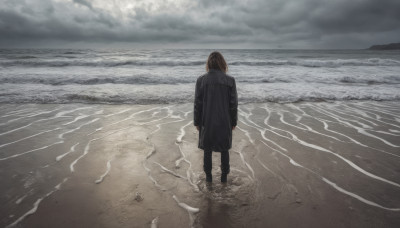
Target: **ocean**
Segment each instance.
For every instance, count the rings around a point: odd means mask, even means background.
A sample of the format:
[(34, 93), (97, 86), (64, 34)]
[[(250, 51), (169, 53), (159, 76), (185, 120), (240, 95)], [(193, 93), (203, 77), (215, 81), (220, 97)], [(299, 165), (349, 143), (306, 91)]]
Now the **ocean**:
[(226, 185), (220, 182), (220, 153), (213, 153), (213, 184), (206, 183), (203, 167), (203, 151), (198, 148), (199, 133), (193, 125), (193, 99), (196, 78), (205, 73), (205, 62), (211, 50), (131, 50), (1, 49), (0, 57), (0, 227), (72, 227), (134, 227), (244, 227), (341, 227), (349, 225), (359, 227), (400, 227), (400, 51), (342, 50), (221, 50), (229, 65), (228, 73), (236, 79), (239, 96), (238, 123), (232, 134), (232, 147), (229, 151), (231, 171)]
[[(193, 102), (195, 82), (198, 77), (205, 73), (205, 63), (208, 56), (213, 50), (202, 49), (186, 50), (182, 49), (168, 50), (143, 50), (89, 49), (85, 50), (71, 49), (0, 49), (0, 103), (83, 103), (150, 104), (182, 103)], [(281, 103), (305, 101), (366, 100), (383, 101), (400, 101), (400, 51), (344, 50), (265, 50), (256, 49), (246, 50), (234, 49), (232, 50), (218, 50), (225, 56), (229, 69), (228, 74), (235, 78), (240, 103), (276, 102)]]

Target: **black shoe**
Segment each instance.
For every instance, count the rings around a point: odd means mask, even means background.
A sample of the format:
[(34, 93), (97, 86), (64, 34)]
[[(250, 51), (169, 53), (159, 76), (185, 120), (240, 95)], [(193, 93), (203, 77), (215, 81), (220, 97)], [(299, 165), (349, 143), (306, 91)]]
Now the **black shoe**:
[(221, 181), (222, 183), (226, 183), (227, 181), (227, 174), (222, 173), (221, 176)]
[(206, 173), (206, 182), (212, 182), (212, 177), (211, 173)]

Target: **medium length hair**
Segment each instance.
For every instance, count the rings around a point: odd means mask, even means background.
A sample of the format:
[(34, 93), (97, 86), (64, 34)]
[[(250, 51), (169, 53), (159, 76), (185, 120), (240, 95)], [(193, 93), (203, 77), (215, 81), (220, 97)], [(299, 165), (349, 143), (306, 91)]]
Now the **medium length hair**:
[(213, 51), (209, 56), (206, 63), (206, 69), (207, 73), (210, 69), (212, 69), (220, 70), (226, 73), (228, 71), (228, 67), (226, 62), (223, 56), (220, 52), (217, 51)]

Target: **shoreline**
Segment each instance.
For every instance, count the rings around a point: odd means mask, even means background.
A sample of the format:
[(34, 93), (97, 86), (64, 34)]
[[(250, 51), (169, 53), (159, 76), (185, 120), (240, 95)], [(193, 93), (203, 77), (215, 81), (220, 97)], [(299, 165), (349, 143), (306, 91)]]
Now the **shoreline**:
[[(298, 100), (293, 101), (271, 100), (247, 101), (239, 100), (239, 105), (245, 105), (268, 104), (279, 104), (286, 105), (284, 104), (318, 103), (338, 103), (342, 102), (357, 103), (364, 102), (381, 103), (379, 102), (386, 103), (396, 103), (400, 102), (400, 98), (398, 99), (378, 99), (374, 100), (368, 99), (334, 99), (314, 98), (310, 100), (306, 100), (301, 98)], [(147, 105), (181, 105), (190, 104), (194, 103), (190, 101), (185, 101), (171, 102), (167, 101), (163, 102), (159, 102), (154, 101), (154, 102), (133, 103), (125, 102), (127, 103), (119, 102), (96, 102), (90, 101), (86, 102), (82, 101), (77, 101), (75, 102), (46, 102), (42, 103), (36, 102), (0, 102), (0, 105), (112, 105), (142, 105), (140, 106)]]

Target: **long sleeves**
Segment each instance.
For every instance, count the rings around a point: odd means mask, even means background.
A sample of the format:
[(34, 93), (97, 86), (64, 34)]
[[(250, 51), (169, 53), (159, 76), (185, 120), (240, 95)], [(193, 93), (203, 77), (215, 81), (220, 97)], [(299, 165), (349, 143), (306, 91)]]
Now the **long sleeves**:
[(221, 152), (229, 150), (232, 146), (232, 127), (236, 126), (237, 122), (237, 117), (238, 101), (235, 81), (233, 77), (224, 73), (223, 71), (210, 69), (209, 72), (199, 77), (196, 82), (194, 104), (194, 125), (199, 127), (199, 142), (198, 146), (200, 149), (204, 149)]
[(203, 105), (203, 92), (201, 89), (201, 78), (198, 78), (196, 82), (195, 94), (194, 109), (194, 125), (196, 126), (200, 126), (201, 124), (202, 113)]
[(237, 116), (238, 98), (237, 93), (235, 80), (233, 80), (233, 85), (231, 89), (230, 96), (230, 100), (229, 105), (230, 111), (231, 123), (232, 127), (237, 125)]

